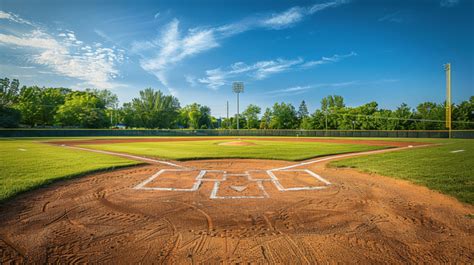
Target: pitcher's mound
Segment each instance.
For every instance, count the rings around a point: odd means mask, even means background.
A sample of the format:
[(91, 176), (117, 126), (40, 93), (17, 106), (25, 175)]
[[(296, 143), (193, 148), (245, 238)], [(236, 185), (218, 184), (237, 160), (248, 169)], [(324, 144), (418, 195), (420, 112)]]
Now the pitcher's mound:
[(231, 142), (226, 142), (220, 143), (217, 145), (233, 146), (248, 146), (255, 145), (255, 143), (243, 141), (233, 141)]

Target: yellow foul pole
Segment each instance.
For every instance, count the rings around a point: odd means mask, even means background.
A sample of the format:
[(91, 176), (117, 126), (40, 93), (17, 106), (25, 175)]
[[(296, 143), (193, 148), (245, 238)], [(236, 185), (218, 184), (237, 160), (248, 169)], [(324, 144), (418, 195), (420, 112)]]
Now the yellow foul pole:
[(449, 138), (451, 138), (451, 131), (452, 127), (451, 118), (451, 72), (451, 65), (452, 64), (448, 63), (444, 65), (444, 67), (446, 74), (446, 127), (449, 131)]

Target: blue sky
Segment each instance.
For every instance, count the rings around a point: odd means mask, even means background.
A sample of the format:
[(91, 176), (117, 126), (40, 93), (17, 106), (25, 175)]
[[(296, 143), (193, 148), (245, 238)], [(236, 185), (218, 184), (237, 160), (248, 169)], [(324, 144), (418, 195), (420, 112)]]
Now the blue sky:
[(235, 109), (235, 97), (231, 91), (231, 83), (237, 80), (245, 82), (246, 89), (241, 98), (243, 107), (251, 103), (266, 107), (276, 102), (291, 102), (297, 107), (302, 99), (307, 102), (311, 112), (318, 107), (322, 97), (333, 94), (344, 96), (347, 105), (354, 106), (376, 100), (382, 108), (394, 108), (404, 102), (413, 107), (424, 101), (442, 102), (445, 96), (443, 63), (452, 62), (453, 101), (459, 102), (474, 94), (474, 0), (458, 0), (369, 1), (361, 0), (291, 1), (138, 1), (48, 1), (0, 0), (0, 75), (19, 79), (24, 85), (59, 86), (83, 89), (88, 87), (109, 89), (117, 94), (123, 103), (137, 96), (139, 90), (149, 87), (155, 88), (178, 97), (182, 105), (196, 102), (210, 106), (215, 116), (225, 116), (225, 102), (229, 99), (232, 113)]

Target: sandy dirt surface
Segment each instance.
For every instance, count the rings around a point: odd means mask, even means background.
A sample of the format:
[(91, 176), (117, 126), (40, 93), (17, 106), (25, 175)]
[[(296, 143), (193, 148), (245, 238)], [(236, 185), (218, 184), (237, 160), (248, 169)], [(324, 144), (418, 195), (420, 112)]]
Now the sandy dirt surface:
[[(204, 160), (178, 163), (182, 168), (156, 164), (96, 174), (58, 183), (21, 195), (10, 201), (0, 205), (0, 263), (16, 262), (39, 263), (162, 263), (179, 264), (206, 263), (214, 264), (231, 263), (283, 263), (287, 264), (344, 263), (471, 263), (474, 256), (473, 220), (466, 216), (474, 212), (474, 207), (460, 203), (452, 198), (406, 182), (380, 176), (360, 173), (353, 170), (326, 168), (326, 162), (310, 164), (273, 172), (278, 179), (279, 186), (265, 170), (296, 165), (294, 162), (257, 160)], [(317, 174), (330, 185), (307, 172)], [(305, 187), (314, 189), (300, 190)]]
[(297, 138), (293, 137), (283, 138), (253, 137), (244, 137), (240, 138), (234, 137), (194, 137), (190, 138), (182, 137), (155, 137), (153, 138), (124, 138), (96, 139), (74, 140), (48, 141), (48, 142), (53, 144), (76, 145), (99, 144), (124, 143), (145, 142), (161, 142), (184, 141), (222, 140), (227, 140), (240, 141), (240, 139), (251, 140), (276, 141), (295, 142), (312, 142), (331, 143), (354, 144), (381, 146), (385, 146), (400, 147), (410, 145), (415, 146), (420, 145), (424, 145), (427, 143), (413, 142), (404, 142), (380, 140), (354, 139), (338, 139), (316, 138), (309, 138), (303, 137)]
[(252, 142), (240, 141), (231, 141), (227, 142), (223, 142), (218, 144), (218, 145), (231, 146), (249, 146), (254, 145), (256, 144)]

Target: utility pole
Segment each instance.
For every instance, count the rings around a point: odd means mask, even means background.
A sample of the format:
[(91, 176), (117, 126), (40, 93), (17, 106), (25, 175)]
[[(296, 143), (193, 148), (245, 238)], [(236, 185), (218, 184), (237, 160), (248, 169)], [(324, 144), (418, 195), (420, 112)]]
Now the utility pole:
[(444, 65), (444, 67), (446, 75), (446, 127), (449, 131), (449, 138), (451, 138), (452, 123), (451, 118), (451, 65), (452, 64), (448, 63)]
[(237, 120), (236, 118), (237, 124), (237, 130), (239, 130), (239, 115), (240, 117), (239, 110), (239, 94), (244, 92), (244, 83), (242, 82), (233, 82), (233, 92), (237, 94)]
[(227, 126), (228, 128), (230, 124), (229, 115), (229, 102), (228, 100), (226, 104), (227, 114)]

